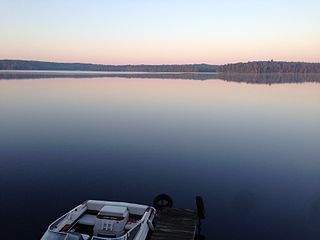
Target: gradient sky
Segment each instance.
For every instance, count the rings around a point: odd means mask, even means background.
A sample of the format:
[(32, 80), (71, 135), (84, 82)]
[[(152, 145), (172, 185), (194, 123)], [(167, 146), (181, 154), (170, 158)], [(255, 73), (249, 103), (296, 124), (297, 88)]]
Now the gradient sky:
[(112, 0), (56, 0), (52, 1), (30, 0), (0, 0), (0, 59), (30, 59), (69, 62), (86, 62), (110, 64), (133, 64), (144, 63), (148, 64), (177, 63), (203, 63), (220, 64), (230, 62), (257, 60), (279, 60), (320, 62), (320, 0), (271, 0), (267, 1), (249, 0), (229, 0), (225, 1), (205, 0)]

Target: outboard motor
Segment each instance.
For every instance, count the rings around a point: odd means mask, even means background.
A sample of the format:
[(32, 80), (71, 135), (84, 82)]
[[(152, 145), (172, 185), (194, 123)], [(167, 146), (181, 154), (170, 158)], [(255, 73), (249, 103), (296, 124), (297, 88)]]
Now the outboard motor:
[(128, 207), (116, 206), (104, 206), (97, 215), (96, 220), (93, 231), (93, 235), (95, 236), (106, 237), (118, 237), (124, 234), (126, 222), (127, 224), (129, 217), (129, 212), (127, 208)]

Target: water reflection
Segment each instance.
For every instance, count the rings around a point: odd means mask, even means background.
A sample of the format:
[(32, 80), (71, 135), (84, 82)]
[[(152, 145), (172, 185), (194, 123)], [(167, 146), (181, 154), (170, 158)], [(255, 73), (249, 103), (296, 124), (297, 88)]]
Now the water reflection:
[(309, 215), (311, 223), (314, 224), (320, 225), (320, 192), (319, 192), (315, 194), (314, 194), (312, 198), (311, 197), (311, 202), (309, 206)]
[(244, 216), (253, 214), (255, 210), (256, 206), (256, 198), (253, 192), (252, 192), (248, 190), (241, 190), (234, 196), (233, 203), (233, 208), (239, 215)]
[(320, 81), (320, 74), (218, 74), (218, 78), (228, 81), (235, 82), (241, 82), (257, 84), (271, 84), (292, 83), (316, 82), (319, 83)]
[(101, 78), (105, 77), (112, 78), (135, 78), (158, 79), (171, 79), (194, 80), (211, 80), (220, 79), (233, 82), (242, 82), (256, 84), (267, 84), (292, 83), (314, 82), (319, 83), (320, 81), (320, 74), (231, 74), (209, 73), (139, 73), (117, 72), (86, 72), (64, 71), (0, 71), (0, 80), (19, 79), (30, 79), (53, 78)]
[(310, 196), (319, 191), (320, 173), (320, 84), (315, 83), (293, 84), (241, 84), (219, 80), (209, 81), (189, 81), (153, 77), (149, 79), (122, 77), (88, 77), (75, 79), (67, 73), (49, 73), (67, 75), (44, 79), (41, 74), (34, 74), (41, 79), (22, 81), (0, 80), (0, 211), (3, 217), (0, 221), (3, 239), (18, 239), (22, 235), (27, 239), (39, 239), (50, 222), (86, 199), (102, 199), (150, 204), (155, 195), (165, 192), (172, 196), (176, 207), (195, 208), (195, 195), (203, 195), (205, 203), (206, 217), (201, 228), (207, 239), (320, 239), (319, 216), (319, 195)]

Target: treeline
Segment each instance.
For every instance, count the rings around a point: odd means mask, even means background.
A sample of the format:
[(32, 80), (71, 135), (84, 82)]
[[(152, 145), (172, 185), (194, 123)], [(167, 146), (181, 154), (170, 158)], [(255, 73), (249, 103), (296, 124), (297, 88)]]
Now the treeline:
[(219, 66), (218, 71), (225, 73), (320, 73), (320, 63), (315, 63), (293, 62), (286, 62), (274, 61), (259, 61), (244, 63), (228, 64)]
[(0, 70), (42, 70), (77, 71), (95, 71), (132, 72), (213, 72), (217, 71), (218, 66), (214, 65), (202, 64), (196, 64), (174, 65), (108, 65), (94, 64), (72, 63), (61, 63), (51, 62), (35, 61), (13, 60), (0, 60)]
[(140, 72), (97, 72), (65, 71), (64, 72), (58, 71), (29, 71), (0, 71), (0, 80), (21, 79), (65, 78), (115, 78), (135, 78), (158, 79), (181, 79), (188, 80), (186, 79), (195, 80), (223, 80), (233, 82), (242, 82), (254, 84), (269, 84), (267, 85), (282, 83), (296, 83), (311, 82), (320, 83), (320, 74), (287, 74), (289, 73), (281, 74), (277, 73), (265, 74), (259, 74), (245, 73), (241, 74), (225, 73), (216, 74), (208, 73), (201, 73), (189, 72), (187, 73), (151, 72), (144, 73)]
[(90, 71), (135, 72), (205, 72), (210, 73), (210, 72), (233, 73), (256, 73), (254, 74), (263, 73), (320, 73), (320, 63), (289, 62), (271, 61), (257, 61), (253, 62), (229, 64), (218, 66), (219, 65), (199, 64), (169, 65), (106, 65), (96, 64), (74, 63), (62, 63), (38, 61), (10, 60), (0, 60), (0, 70), (44, 70), (51, 71), (49, 70), (64, 71)]

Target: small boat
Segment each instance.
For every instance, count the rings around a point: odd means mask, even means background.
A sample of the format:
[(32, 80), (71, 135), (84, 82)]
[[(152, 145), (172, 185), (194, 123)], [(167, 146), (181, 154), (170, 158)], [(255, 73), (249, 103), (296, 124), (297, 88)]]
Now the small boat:
[(96, 200), (88, 200), (73, 209), (52, 223), (48, 228), (41, 240), (110, 240), (145, 240), (150, 233), (154, 228), (153, 223), (156, 213), (156, 209), (150, 206), (123, 202), (100, 201)]

